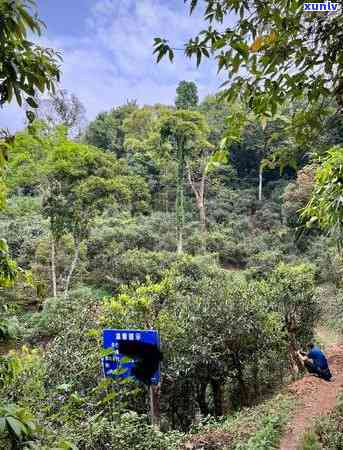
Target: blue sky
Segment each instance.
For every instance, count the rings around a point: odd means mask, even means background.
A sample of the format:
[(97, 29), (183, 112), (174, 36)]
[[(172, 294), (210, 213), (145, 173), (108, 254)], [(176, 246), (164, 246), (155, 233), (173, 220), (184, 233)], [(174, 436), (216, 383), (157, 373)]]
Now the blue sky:
[[(37, 0), (39, 14), (48, 27), (41, 40), (42, 45), (48, 46), (60, 51), (63, 57), (61, 87), (69, 90), (77, 95), (86, 107), (88, 120), (94, 118), (98, 112), (106, 110), (135, 98), (140, 105), (160, 102), (170, 104), (174, 102), (176, 85), (183, 79), (196, 81), (201, 97), (218, 90), (220, 83), (214, 62), (207, 62), (197, 69), (194, 62), (189, 61), (181, 54), (177, 55), (174, 64), (164, 61), (157, 65), (152, 54), (153, 37), (165, 36), (178, 46), (201, 29), (202, 23), (200, 14), (189, 17), (187, 8), (182, 0)], [(0, 111), (0, 126), (15, 130), (23, 127), (24, 115), (14, 104)]]

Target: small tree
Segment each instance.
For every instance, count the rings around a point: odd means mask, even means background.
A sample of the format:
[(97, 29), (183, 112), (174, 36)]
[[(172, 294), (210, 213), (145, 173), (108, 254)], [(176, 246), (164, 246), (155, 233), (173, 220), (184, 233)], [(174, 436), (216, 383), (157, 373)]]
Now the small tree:
[[(294, 146), (287, 129), (288, 121), (284, 116), (278, 115), (271, 119), (265, 117), (259, 118), (255, 115), (251, 113), (247, 113), (240, 125), (241, 129), (241, 136), (239, 139), (242, 145), (246, 146), (250, 151), (254, 153), (258, 164), (258, 200), (262, 203), (263, 193), (263, 183), (264, 171), (267, 169), (273, 169), (278, 166), (282, 172), (286, 166), (290, 166), (296, 170), (296, 163)], [(235, 121), (234, 116), (237, 112), (232, 115), (230, 122)], [(238, 115), (243, 114), (239, 110)], [(239, 132), (239, 128), (236, 130)]]
[(172, 150), (176, 156), (177, 164), (177, 185), (176, 208), (177, 234), (177, 252), (180, 254), (183, 250), (184, 207), (184, 183), (186, 162), (190, 157), (194, 149), (196, 149), (201, 138), (207, 131), (207, 127), (203, 117), (200, 113), (180, 110), (173, 113), (169, 113), (162, 121), (161, 132), (162, 139), (170, 142)]
[(280, 313), (283, 318), (284, 324), (284, 328), (287, 333), (288, 339), (289, 368), (295, 374), (302, 366), (297, 355), (297, 351), (300, 345), (304, 345), (312, 338), (314, 326), (319, 312), (319, 306), (314, 294), (314, 267), (305, 264), (293, 265), (289, 265), (282, 263), (270, 276), (270, 283), (273, 288), (274, 304), (276, 311)]
[(9, 165), (8, 182), (10, 188), (20, 192), (24, 190), (31, 194), (39, 194), (43, 197), (42, 208), (43, 215), (49, 220), (51, 245), (51, 264), (53, 295), (57, 295), (55, 264), (55, 258), (61, 238), (68, 233), (73, 237), (75, 252), (69, 269), (66, 276), (65, 294), (68, 293), (70, 283), (79, 259), (79, 255), (82, 244), (88, 235), (92, 222), (96, 215), (101, 214), (105, 208), (125, 204), (130, 211), (145, 211), (146, 205), (149, 195), (145, 181), (140, 176), (131, 174), (125, 161), (116, 159), (113, 155), (91, 146), (71, 141), (67, 137), (67, 131), (65, 127), (61, 126), (51, 130), (48, 126), (40, 122), (34, 122), (30, 132), (26, 131), (19, 133), (11, 150), (12, 157)]

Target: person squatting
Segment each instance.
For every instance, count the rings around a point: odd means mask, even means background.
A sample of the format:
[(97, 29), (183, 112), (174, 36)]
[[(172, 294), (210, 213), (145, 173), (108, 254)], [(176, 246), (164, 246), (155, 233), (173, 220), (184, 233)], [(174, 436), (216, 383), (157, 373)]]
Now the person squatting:
[(331, 381), (332, 375), (325, 354), (321, 351), (319, 347), (312, 343), (308, 344), (309, 352), (307, 353), (300, 351), (298, 352), (299, 356), (308, 372), (317, 376), (327, 381)]

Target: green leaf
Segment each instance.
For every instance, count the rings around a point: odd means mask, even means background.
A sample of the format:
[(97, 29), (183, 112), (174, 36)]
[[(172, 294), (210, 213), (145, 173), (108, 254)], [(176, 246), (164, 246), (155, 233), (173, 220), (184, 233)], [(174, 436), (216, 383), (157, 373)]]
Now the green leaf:
[(197, 67), (199, 67), (201, 62), (202, 57), (202, 53), (200, 49), (198, 48), (196, 52)]
[(105, 357), (108, 356), (113, 355), (115, 350), (114, 349), (110, 347), (111, 348), (101, 349), (100, 353), (101, 357)]
[(38, 104), (36, 102), (34, 98), (30, 97), (26, 98), (26, 101), (29, 105), (30, 106), (35, 109), (39, 108), (38, 107)]
[(12, 430), (15, 435), (19, 438), (26, 434), (26, 429), (20, 421), (13, 417), (7, 417), (6, 419), (9, 426)]
[(99, 403), (99, 404), (104, 405), (112, 401), (116, 398), (118, 397), (118, 393), (114, 391), (112, 391), (103, 398)]
[(0, 435), (5, 433), (6, 431), (6, 418), (4, 417), (0, 417)]
[(174, 53), (172, 49), (169, 48), (168, 53), (170, 61), (173, 62), (174, 57)]
[(32, 123), (35, 119), (35, 114), (31, 111), (26, 111), (26, 115), (29, 122), (30, 123)]

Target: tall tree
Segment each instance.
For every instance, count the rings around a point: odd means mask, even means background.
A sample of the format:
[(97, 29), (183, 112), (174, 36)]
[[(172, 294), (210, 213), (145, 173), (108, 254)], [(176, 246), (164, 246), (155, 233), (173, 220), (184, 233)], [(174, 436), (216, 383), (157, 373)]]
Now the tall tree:
[(206, 124), (203, 117), (200, 113), (182, 110), (177, 111), (166, 115), (162, 122), (161, 131), (162, 140), (168, 140), (176, 157), (177, 163), (177, 183), (176, 206), (177, 236), (177, 252), (180, 254), (183, 250), (184, 207), (184, 193), (185, 171), (186, 163), (193, 150), (196, 149), (200, 139), (207, 129)]
[(149, 185), (152, 195), (156, 194), (163, 204), (167, 212), (169, 204), (170, 185), (174, 183), (175, 177), (173, 177), (175, 163), (168, 156), (168, 144), (162, 142), (160, 130), (161, 126), (161, 121), (165, 114), (172, 109), (160, 105), (150, 106), (145, 106), (134, 111), (124, 120), (122, 128), (125, 136), (124, 147), (130, 168), (133, 172), (145, 177)]
[(190, 186), (195, 196), (196, 204), (199, 213), (200, 227), (203, 237), (203, 241), (205, 241), (205, 235), (207, 227), (207, 223), (205, 197), (210, 172), (214, 169), (220, 161), (220, 153), (214, 154), (215, 147), (208, 141), (209, 129), (206, 125), (206, 128), (202, 129), (194, 144), (194, 148), (186, 164), (187, 170), (187, 175)]
[(66, 278), (64, 293), (67, 297), (72, 277), (78, 262), (82, 243), (88, 236), (92, 221), (96, 215), (103, 211), (106, 206), (112, 206), (116, 204), (123, 204), (132, 205), (136, 199), (140, 201), (148, 199), (148, 193), (144, 181), (139, 177), (134, 177), (126, 173), (125, 164), (118, 161), (111, 155), (107, 155), (97, 149), (77, 143), (67, 141), (62, 145), (58, 146), (49, 156), (46, 165), (47, 194), (44, 200), (43, 208), (46, 215), (50, 220), (53, 234), (58, 237), (61, 233), (71, 233), (74, 239), (75, 251), (73, 259)]
[(227, 130), (228, 126), (227, 119), (230, 113), (230, 105), (226, 101), (222, 99), (220, 95), (209, 95), (199, 104), (198, 110), (203, 113), (210, 129), (209, 140), (216, 148), (219, 148), (221, 141)]
[(192, 110), (196, 109), (199, 101), (197, 85), (193, 82), (185, 81), (181, 81), (177, 87), (176, 94), (175, 105), (177, 109), (188, 110)]
[(9, 187), (13, 190), (25, 190), (32, 194), (38, 194), (43, 198), (42, 207), (42, 213), (49, 220), (51, 251), (51, 274), (53, 295), (57, 294), (57, 281), (55, 258), (62, 237), (68, 235), (72, 237), (74, 245), (74, 254), (69, 268), (65, 270), (64, 292), (66, 296), (79, 261), (80, 249), (91, 228), (92, 222), (96, 215), (101, 214), (105, 208), (125, 204), (129, 211), (135, 211), (144, 212), (150, 195), (143, 177), (131, 174), (125, 161), (119, 160), (112, 155), (94, 147), (72, 141), (68, 139), (65, 127), (61, 126), (51, 130), (46, 124), (35, 121), (30, 130), (19, 133), (11, 150), (12, 156), (9, 166)]
[(123, 128), (123, 124), (125, 120), (131, 113), (137, 109), (137, 105), (135, 101), (131, 101), (126, 104), (113, 109), (108, 112), (103, 112), (98, 115), (95, 120), (90, 123), (86, 129), (84, 139), (86, 143), (108, 151), (113, 153), (119, 157), (123, 156), (125, 152), (124, 148), (125, 134)]
[[(80, 136), (86, 121), (86, 111), (84, 106), (76, 95), (73, 94), (64, 89), (58, 89), (55, 93), (50, 93), (48, 98), (37, 97), (36, 100), (38, 107), (35, 112), (38, 119), (45, 121), (53, 127), (58, 125), (62, 125), (66, 127), (70, 136), (75, 137)], [(32, 110), (29, 107), (28, 110)]]
[[(223, 84), (227, 87), (227, 98), (242, 96), (258, 115), (268, 112), (276, 113), (277, 105), (289, 99), (297, 99), (305, 93), (311, 103), (322, 95), (335, 97), (339, 108), (343, 111), (343, 63), (342, 56), (343, 40), (341, 30), (343, 26), (343, 14), (337, 4), (333, 4), (337, 10), (323, 13), (305, 11), (303, 0), (279, 0), (274, 5), (258, 0), (249, 0), (242, 2), (235, 0), (193, 0), (189, 1), (191, 14), (201, 4), (205, 4), (204, 20), (208, 22), (208, 26), (184, 45), (184, 52), (189, 57), (196, 56), (198, 66), (204, 58), (216, 58), (219, 71), (225, 71), (230, 79)], [(166, 54), (173, 61), (173, 50), (166, 39), (155, 38), (155, 51), (159, 61)], [(237, 18), (233, 25), (223, 26), (227, 18), (233, 15)], [(244, 72), (239, 70), (244, 67)]]
[(265, 168), (275, 168), (278, 164), (283, 171), (286, 166), (292, 166), (296, 171), (296, 163), (295, 156), (291, 156), (292, 148), (292, 144), (288, 138), (287, 134), (284, 132), (287, 125), (286, 119), (280, 116), (271, 121), (271, 120), (262, 121), (255, 117), (255, 121), (248, 123), (245, 132), (245, 136), (251, 152), (256, 153), (258, 164), (258, 200), (262, 203), (263, 187), (263, 180)]

